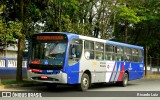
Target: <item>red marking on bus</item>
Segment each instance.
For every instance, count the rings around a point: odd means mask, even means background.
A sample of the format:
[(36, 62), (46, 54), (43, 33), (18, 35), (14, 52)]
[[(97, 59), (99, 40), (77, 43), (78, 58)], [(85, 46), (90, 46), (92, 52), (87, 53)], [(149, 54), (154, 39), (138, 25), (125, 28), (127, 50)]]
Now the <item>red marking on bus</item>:
[(122, 65), (122, 68), (120, 74), (118, 78), (118, 81), (122, 81), (122, 80), (124, 73), (124, 65)]
[(31, 60), (31, 64), (40, 64), (40, 60)]

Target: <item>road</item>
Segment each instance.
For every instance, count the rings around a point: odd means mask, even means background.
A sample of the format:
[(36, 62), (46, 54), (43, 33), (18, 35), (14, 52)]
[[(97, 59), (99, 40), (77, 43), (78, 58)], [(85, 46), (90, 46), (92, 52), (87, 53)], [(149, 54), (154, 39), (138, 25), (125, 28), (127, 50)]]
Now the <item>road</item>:
[[(56, 90), (49, 90), (44, 86), (25, 87), (9, 88), (1, 90), (3, 91), (22, 91), (29, 92), (42, 93), (42, 96), (54, 98), (54, 100), (76, 100), (74, 99), (79, 100), (82, 96), (84, 100), (88, 100), (88, 97), (94, 99), (92, 100), (97, 100), (96, 98), (100, 97), (101, 99), (104, 98), (104, 100), (106, 100), (106, 98), (109, 98), (113, 100), (116, 100), (116, 97), (120, 98), (118, 99), (129, 100), (126, 98), (130, 98), (132, 100), (131, 98), (136, 97), (138, 100), (138, 98), (142, 99), (142, 97), (147, 100), (149, 100), (152, 98), (154, 98), (154, 100), (159, 100), (160, 96), (160, 79), (139, 79), (141, 80), (130, 81), (127, 87), (122, 87), (115, 84), (96, 84), (91, 87), (87, 92), (82, 92), (78, 91), (76, 87), (72, 86), (58, 86)], [(43, 99), (45, 98), (41, 98), (38, 100)], [(136, 96), (140, 94), (140, 98), (139, 96)], [(117, 95), (114, 95), (112, 94), (116, 94)], [(158, 95), (159, 97), (156, 96)], [(133, 100), (135, 100), (134, 98)], [(128, 97), (125, 97), (126, 96)], [(149, 97), (151, 98), (148, 98)]]

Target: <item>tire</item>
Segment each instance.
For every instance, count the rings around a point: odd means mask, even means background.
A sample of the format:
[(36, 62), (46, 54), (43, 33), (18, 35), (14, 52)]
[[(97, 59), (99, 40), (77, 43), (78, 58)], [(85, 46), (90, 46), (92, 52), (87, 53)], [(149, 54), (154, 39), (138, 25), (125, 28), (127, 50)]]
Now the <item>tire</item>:
[(85, 91), (88, 90), (88, 89), (90, 85), (90, 80), (88, 74), (84, 73), (81, 78), (81, 83), (79, 84), (79, 88), (81, 91)]
[(55, 90), (57, 86), (57, 84), (56, 84), (49, 83), (45, 84), (48, 90)]
[(124, 73), (123, 78), (121, 84), (121, 86), (126, 87), (128, 84), (128, 74), (126, 73)]

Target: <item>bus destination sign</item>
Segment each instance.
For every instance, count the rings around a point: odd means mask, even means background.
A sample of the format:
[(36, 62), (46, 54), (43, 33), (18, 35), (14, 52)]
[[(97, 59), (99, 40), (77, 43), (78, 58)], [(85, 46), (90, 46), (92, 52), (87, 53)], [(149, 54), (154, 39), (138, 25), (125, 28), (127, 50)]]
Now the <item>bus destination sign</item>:
[(64, 36), (56, 35), (58, 36), (37, 36), (36, 39), (39, 40), (64, 40)]

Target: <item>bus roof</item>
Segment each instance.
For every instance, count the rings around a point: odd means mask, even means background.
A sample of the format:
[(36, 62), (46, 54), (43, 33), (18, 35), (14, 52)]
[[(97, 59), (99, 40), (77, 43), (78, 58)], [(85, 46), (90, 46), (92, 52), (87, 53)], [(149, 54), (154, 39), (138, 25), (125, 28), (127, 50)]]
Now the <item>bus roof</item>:
[(66, 34), (70, 41), (71, 38), (78, 37), (81, 39), (92, 41), (105, 43), (114, 45), (119, 46), (129, 47), (132, 48), (139, 49), (143, 50), (143, 47), (141, 46), (132, 45), (130, 44), (117, 42), (108, 40), (101, 39), (92, 37), (86, 36), (75, 34), (68, 32), (43, 32), (39, 33), (41, 34), (45, 33), (44, 34), (46, 33), (50, 34), (57, 33), (62, 34)]

